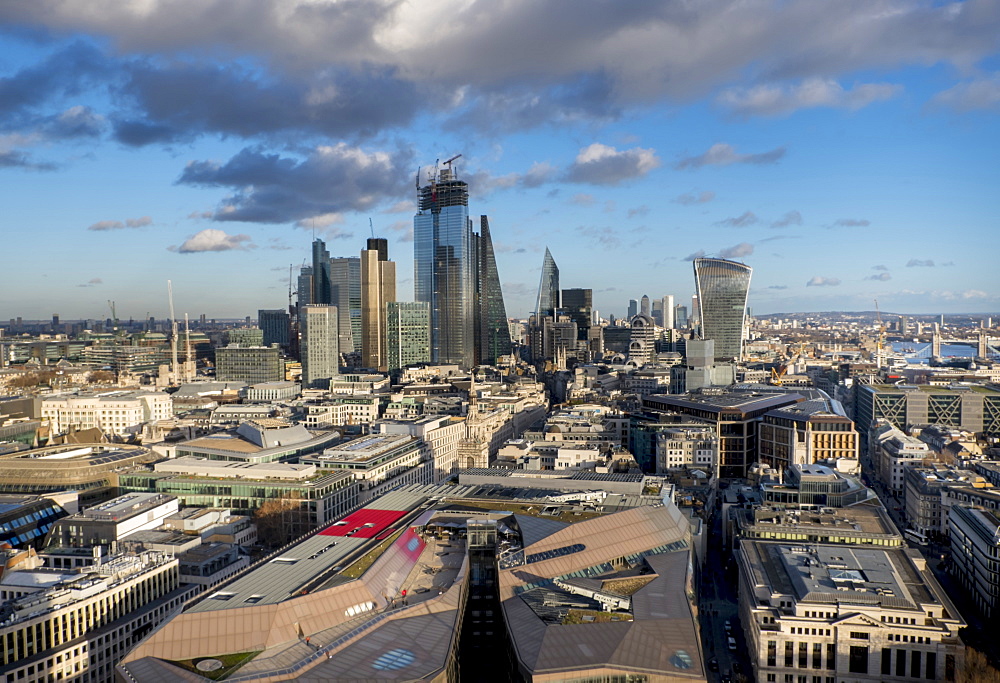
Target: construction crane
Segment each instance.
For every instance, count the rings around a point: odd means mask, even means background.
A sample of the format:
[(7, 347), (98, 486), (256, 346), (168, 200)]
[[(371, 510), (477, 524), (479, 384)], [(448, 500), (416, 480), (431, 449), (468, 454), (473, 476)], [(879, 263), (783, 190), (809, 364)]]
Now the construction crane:
[(444, 165), (448, 166), (449, 170), (453, 169), (452, 168), (452, 163), (463, 156), (462, 154), (458, 154), (454, 156), (443, 162)]
[(783, 380), (782, 379), (786, 372), (788, 366), (784, 364), (778, 367), (771, 367), (771, 384), (778, 386), (782, 386)]
[(114, 301), (108, 300), (107, 302), (110, 309), (111, 315), (113, 322), (113, 329), (117, 330), (119, 322), (116, 312), (116, 306)]
[(876, 365), (877, 369), (881, 369), (883, 364), (883, 349), (885, 337), (885, 327), (882, 320), (877, 299), (874, 300), (876, 311), (876, 317), (878, 328), (876, 343)]

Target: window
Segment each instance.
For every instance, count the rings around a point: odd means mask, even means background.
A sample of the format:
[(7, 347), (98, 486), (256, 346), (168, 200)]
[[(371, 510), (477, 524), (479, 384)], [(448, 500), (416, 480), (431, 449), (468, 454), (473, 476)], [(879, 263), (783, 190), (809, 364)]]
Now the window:
[(881, 673), (884, 675), (891, 675), (891, 654), (892, 652), (890, 648), (882, 648), (881, 661)]
[(866, 646), (851, 646), (849, 657), (849, 671), (852, 673), (859, 673), (868, 674), (868, 660), (869, 648)]
[(850, 638), (854, 639), (858, 639), (869, 640), (869, 634), (864, 632), (850, 632)]

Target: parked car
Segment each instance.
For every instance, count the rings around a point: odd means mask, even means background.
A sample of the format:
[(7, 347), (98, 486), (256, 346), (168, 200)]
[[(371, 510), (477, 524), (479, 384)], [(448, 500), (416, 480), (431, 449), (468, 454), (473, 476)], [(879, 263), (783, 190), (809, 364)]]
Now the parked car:
[(731, 636), (727, 638), (727, 645), (729, 650), (731, 651), (735, 651), (736, 649), (736, 643), (735, 639)]

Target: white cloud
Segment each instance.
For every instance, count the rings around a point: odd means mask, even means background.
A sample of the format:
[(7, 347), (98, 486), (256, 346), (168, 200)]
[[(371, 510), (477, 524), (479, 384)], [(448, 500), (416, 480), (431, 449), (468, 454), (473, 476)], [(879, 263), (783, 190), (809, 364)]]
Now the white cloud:
[(977, 110), (1000, 110), (1000, 72), (985, 77), (960, 83), (947, 90), (937, 93), (930, 102), (934, 105), (951, 108), (961, 112), (965, 112)]
[(673, 200), (675, 202), (686, 206), (711, 202), (715, 197), (715, 192), (711, 191), (703, 191), (699, 193), (685, 193), (680, 195)]
[(815, 276), (807, 282), (807, 286), (837, 286), (841, 284), (841, 280), (839, 278), (835, 278), (818, 276)]
[(801, 109), (824, 107), (857, 110), (877, 101), (889, 99), (902, 91), (902, 86), (885, 83), (856, 84), (852, 89), (844, 89), (836, 80), (815, 77), (803, 80), (793, 85), (762, 84), (746, 88), (731, 88), (722, 92), (716, 100), (719, 104), (742, 116), (776, 116), (789, 114)]
[(221, 230), (209, 228), (201, 231), (190, 237), (178, 247), (171, 247), (170, 249), (179, 253), (193, 253), (219, 251), (241, 250), (252, 246), (251, 237), (245, 234), (230, 235)]

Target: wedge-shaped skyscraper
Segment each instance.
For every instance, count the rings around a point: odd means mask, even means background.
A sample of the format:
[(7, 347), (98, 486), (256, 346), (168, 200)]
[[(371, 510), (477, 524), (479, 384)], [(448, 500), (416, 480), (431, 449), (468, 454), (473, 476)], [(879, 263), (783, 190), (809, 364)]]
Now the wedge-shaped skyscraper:
[(480, 217), (481, 230), (476, 240), (478, 260), (477, 297), (478, 317), (477, 321), (476, 352), (477, 362), (481, 364), (495, 364), (498, 358), (509, 355), (511, 351), (511, 341), (509, 328), (489, 225), (488, 217), (484, 215)]
[(715, 340), (715, 360), (741, 360), (743, 334), (752, 268), (744, 264), (719, 258), (697, 258), (693, 264), (699, 310), (696, 312), (700, 321), (703, 339)]

